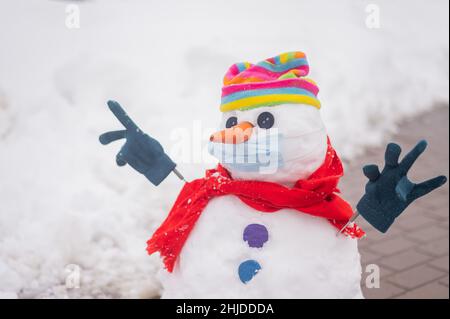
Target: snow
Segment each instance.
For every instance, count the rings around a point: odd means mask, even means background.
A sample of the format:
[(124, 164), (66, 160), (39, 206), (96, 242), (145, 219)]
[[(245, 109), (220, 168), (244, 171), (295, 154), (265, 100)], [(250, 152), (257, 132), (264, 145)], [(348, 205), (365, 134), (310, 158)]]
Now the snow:
[[(448, 1), (434, 1), (307, 1), (285, 0), (283, 4), (260, 0), (215, 2), (211, 1), (130, 1), (116, 0), (80, 1), (80, 29), (69, 29), (65, 26), (67, 2), (39, 0), (3, 0), (0, 5), (0, 226), (0, 297), (122, 297), (154, 297), (162, 293), (156, 274), (161, 266), (158, 256), (146, 256), (145, 242), (166, 215), (182, 184), (172, 175), (157, 189), (129, 168), (117, 168), (114, 159), (120, 143), (106, 147), (98, 144), (97, 136), (107, 130), (122, 128), (105, 106), (106, 99), (119, 100), (139, 126), (161, 142), (179, 164), (180, 171), (189, 179), (201, 176), (205, 168), (212, 165), (206, 150), (207, 137), (219, 123), (220, 82), (229, 65), (244, 60), (255, 62), (285, 51), (304, 50), (311, 64), (311, 77), (319, 83), (324, 120), (337, 151), (347, 160), (369, 146), (381, 143), (399, 120), (422, 112), (441, 102), (448, 103)], [(381, 29), (366, 28), (366, 5), (373, 2), (380, 5)], [(67, 265), (79, 265), (81, 282), (78, 289), (67, 288), (65, 284), (72, 268)]]

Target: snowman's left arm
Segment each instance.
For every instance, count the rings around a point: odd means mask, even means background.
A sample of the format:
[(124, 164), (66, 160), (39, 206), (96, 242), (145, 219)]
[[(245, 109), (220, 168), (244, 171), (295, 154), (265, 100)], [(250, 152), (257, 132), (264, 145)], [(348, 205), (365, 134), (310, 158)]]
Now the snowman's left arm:
[(381, 232), (386, 232), (400, 214), (414, 201), (446, 183), (447, 179), (445, 176), (439, 176), (418, 184), (413, 183), (408, 179), (407, 174), (416, 160), (425, 150), (427, 146), (427, 141), (420, 141), (399, 163), (399, 157), (402, 150), (398, 144), (392, 143), (388, 144), (385, 154), (385, 165), (382, 171), (375, 165), (368, 165), (364, 166), (363, 171), (364, 175), (369, 179), (365, 189), (365, 193), (357, 205), (357, 211), (363, 217), (374, 227)]

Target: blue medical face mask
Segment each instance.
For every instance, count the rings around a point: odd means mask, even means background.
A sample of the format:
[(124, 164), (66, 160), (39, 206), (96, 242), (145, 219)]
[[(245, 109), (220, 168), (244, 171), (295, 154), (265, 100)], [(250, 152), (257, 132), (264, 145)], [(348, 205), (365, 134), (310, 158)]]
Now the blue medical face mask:
[(249, 140), (243, 143), (236, 144), (232, 144), (209, 142), (208, 149), (209, 153), (218, 159), (222, 163), (234, 170), (245, 172), (257, 172), (263, 174), (272, 174), (284, 165), (281, 149), (280, 150), (282, 136), (277, 129), (272, 129), (265, 131), (261, 131), (256, 134), (252, 134)]

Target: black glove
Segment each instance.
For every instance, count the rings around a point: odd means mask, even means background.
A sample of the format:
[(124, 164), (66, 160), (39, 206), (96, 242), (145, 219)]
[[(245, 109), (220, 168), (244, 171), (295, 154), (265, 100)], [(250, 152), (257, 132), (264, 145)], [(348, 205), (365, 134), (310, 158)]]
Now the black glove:
[(127, 140), (119, 152), (116, 157), (116, 161), (119, 166), (123, 166), (128, 164), (140, 173), (144, 175), (150, 182), (157, 186), (175, 169), (176, 165), (165, 152), (163, 148), (159, 142), (146, 134), (133, 122), (123, 109), (118, 102), (112, 101), (108, 101), (108, 105), (111, 111), (127, 130), (112, 131), (102, 134), (99, 139), (101, 144), (106, 145), (114, 141), (124, 138)]
[(399, 144), (391, 143), (387, 145), (385, 156), (385, 166), (381, 174), (377, 165), (368, 165), (363, 168), (363, 172), (369, 180), (365, 187), (366, 192), (357, 205), (357, 211), (362, 216), (374, 227), (381, 232), (385, 233), (393, 223), (396, 218), (415, 200), (425, 195), (446, 183), (447, 179), (444, 175), (426, 181), (419, 184), (412, 183), (406, 176), (416, 159), (423, 153), (427, 146), (427, 142), (423, 140), (418, 143), (399, 163), (399, 158), (401, 151)]

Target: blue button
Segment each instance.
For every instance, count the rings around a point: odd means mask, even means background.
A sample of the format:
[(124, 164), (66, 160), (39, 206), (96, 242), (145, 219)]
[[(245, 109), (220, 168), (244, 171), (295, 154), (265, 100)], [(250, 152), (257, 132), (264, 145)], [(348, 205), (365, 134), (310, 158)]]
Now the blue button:
[(246, 284), (253, 279), (253, 278), (261, 269), (261, 267), (259, 263), (253, 260), (249, 260), (240, 264), (238, 272), (239, 272), (239, 276), (242, 283)]

